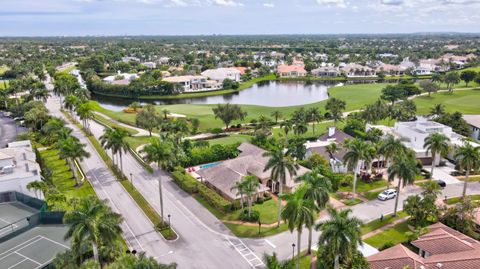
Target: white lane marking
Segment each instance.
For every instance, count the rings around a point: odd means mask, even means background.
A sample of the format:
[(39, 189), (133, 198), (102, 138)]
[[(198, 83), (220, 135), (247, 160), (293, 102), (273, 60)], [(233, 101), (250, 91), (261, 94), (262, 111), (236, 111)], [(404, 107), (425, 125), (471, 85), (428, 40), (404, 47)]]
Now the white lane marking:
[(275, 249), (276, 247), (272, 242), (267, 239), (265, 239), (265, 242), (273, 248)]
[(51, 242), (67, 249), (70, 249), (70, 247), (65, 245), (61, 243), (46, 237), (40, 235), (41, 238), (47, 240)]
[[(249, 248), (239, 239), (237, 238), (231, 238), (233, 239), (231, 240), (236, 240), (240, 243), (233, 243), (230, 239), (232, 239), (228, 237), (226, 235), (225, 238), (234, 248), (251, 267), (255, 269), (257, 267), (263, 266), (264, 264), (262, 260)], [(242, 253), (247, 249), (247, 253)], [(253, 258), (251, 257), (247, 257), (249, 256), (253, 256)], [(253, 261), (259, 261), (255, 263)]]
[(16, 251), (14, 252), (13, 253), (18, 255), (22, 257), (27, 260), (31, 261), (37, 264), (38, 265), (42, 265), (42, 263), (36, 261)]

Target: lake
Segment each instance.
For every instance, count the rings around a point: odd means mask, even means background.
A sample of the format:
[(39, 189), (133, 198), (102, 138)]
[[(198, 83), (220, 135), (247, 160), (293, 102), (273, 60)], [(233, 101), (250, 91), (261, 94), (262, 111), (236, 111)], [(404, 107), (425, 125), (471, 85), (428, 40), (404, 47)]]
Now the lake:
[[(333, 83), (316, 81), (312, 82), (298, 81), (266, 81), (255, 84), (251, 87), (235, 93), (215, 96), (165, 100), (143, 100), (141, 104), (152, 103), (160, 105), (169, 104), (224, 104), (228, 103), (235, 104), (242, 104), (275, 107), (295, 106), (313, 103), (328, 99), (328, 88), (337, 85), (338, 81)], [(135, 100), (130, 99), (118, 98), (96, 95), (92, 95), (92, 99), (98, 101), (101, 105), (107, 109), (115, 111), (120, 111), (125, 108)]]

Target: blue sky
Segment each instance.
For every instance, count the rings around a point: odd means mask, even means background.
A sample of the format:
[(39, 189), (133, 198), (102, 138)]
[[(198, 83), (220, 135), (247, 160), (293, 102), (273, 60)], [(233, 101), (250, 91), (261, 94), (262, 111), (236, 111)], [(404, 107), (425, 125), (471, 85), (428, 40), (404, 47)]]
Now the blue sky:
[(399, 33), (453, 31), (460, 32), (480, 32), (480, 0), (0, 0), (0, 36), (99, 35), (183, 35), (206, 34), (323, 34), (346, 33)]

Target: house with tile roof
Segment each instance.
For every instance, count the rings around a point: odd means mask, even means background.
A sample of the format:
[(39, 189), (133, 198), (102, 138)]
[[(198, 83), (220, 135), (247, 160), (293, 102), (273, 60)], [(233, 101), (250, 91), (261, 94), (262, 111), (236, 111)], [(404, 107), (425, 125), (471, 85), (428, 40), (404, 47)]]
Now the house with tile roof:
[(410, 244), (418, 249), (418, 254), (401, 244), (389, 248), (371, 256), (367, 257), (371, 269), (403, 269), (407, 266), (411, 269), (461, 269), (480, 268), (480, 242), (457, 231), (441, 223), (437, 223), (428, 227), (430, 232), (421, 236)]
[(292, 64), (290, 65), (282, 64), (278, 66), (277, 67), (276, 72), (280, 77), (293, 78), (300, 77), (304, 77), (307, 75), (307, 71), (305, 70), (305, 66), (303, 62), (303, 61), (294, 60)]

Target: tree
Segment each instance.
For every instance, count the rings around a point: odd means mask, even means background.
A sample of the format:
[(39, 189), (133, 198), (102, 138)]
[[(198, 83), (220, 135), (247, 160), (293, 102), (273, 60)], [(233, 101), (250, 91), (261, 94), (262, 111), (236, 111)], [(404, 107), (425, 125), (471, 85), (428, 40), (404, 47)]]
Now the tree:
[(404, 98), (405, 98), (405, 92), (400, 89), (399, 89), (397, 85), (387, 85), (383, 90), (382, 88), (382, 93), (380, 97), (382, 99), (391, 102), (392, 106), (397, 100)]
[(115, 128), (112, 129), (108, 128), (104, 130), (103, 136), (100, 136), (100, 141), (102, 145), (105, 149), (109, 149), (112, 151), (112, 155), (119, 154), (120, 168), (123, 175), (123, 164), (122, 155), (123, 155), (122, 151), (126, 153), (129, 149), (129, 145), (125, 138), (129, 136), (128, 132), (125, 129)]
[(475, 218), (478, 206), (476, 203), (472, 203), (471, 198), (466, 197), (454, 206), (448, 209), (442, 217), (441, 221), (450, 227), (464, 234), (474, 237), (479, 236), (476, 232), (476, 227)]
[(135, 101), (136, 102), (133, 102), (128, 106), (135, 111), (136, 113), (138, 109), (142, 107), (140, 103)]
[(428, 115), (438, 117), (444, 114), (445, 114), (445, 105), (438, 103), (440, 104), (435, 104), (430, 110), (430, 114)]
[[(303, 199), (310, 200), (313, 202), (314, 207), (316, 214), (325, 208), (329, 200), (329, 194), (332, 190), (332, 185), (330, 179), (326, 177), (321, 176), (317, 169), (302, 176), (303, 181), (305, 186), (305, 190)], [(309, 233), (309, 238), (307, 252), (309, 254), (311, 254), (312, 237), (312, 233), (313, 225), (308, 225)]]
[(41, 181), (37, 180), (36, 181), (32, 181), (27, 184), (26, 186), (29, 191), (32, 190), (36, 191), (35, 192), (35, 195), (37, 199), (39, 198), (38, 193), (39, 190), (44, 197), (45, 197), (46, 190), (48, 189), (47, 183), (45, 181)]
[(283, 115), (283, 113), (281, 111), (277, 110), (273, 111), (271, 114), (271, 118), (272, 116), (275, 120), (276, 125), (278, 123), (278, 119), (282, 117)]
[(253, 195), (255, 195), (258, 191), (258, 189), (260, 185), (259, 180), (256, 176), (252, 175), (248, 175), (243, 178), (243, 190), (244, 192), (247, 197), (248, 207), (248, 214), (249, 220), (251, 217), (252, 208), (253, 200)]
[(119, 257), (113, 262), (106, 266), (106, 269), (138, 269), (142, 268), (147, 269), (174, 269), (178, 267), (175, 263), (167, 264), (169, 265), (159, 263), (156, 259), (152, 257), (147, 257), (143, 252), (135, 255), (128, 253), (123, 255)]
[(241, 181), (239, 181), (235, 182), (234, 186), (229, 190), (231, 191), (236, 190), (236, 196), (240, 195), (240, 203), (242, 211), (243, 213), (244, 205), (244, 198), (243, 198), (245, 194), (245, 185), (243, 180)]
[(477, 74), (475, 71), (471, 70), (466, 70), (462, 72), (461, 73), (459, 78), (466, 82), (466, 87), (468, 87), (468, 83), (472, 81), (476, 78)]
[(306, 122), (304, 121), (298, 121), (300, 122), (295, 122), (295, 125), (293, 126), (294, 134), (296, 135), (300, 135), (305, 134), (308, 130), (308, 126)]
[(326, 110), (330, 112), (330, 118), (334, 120), (335, 123), (342, 120), (342, 113), (344, 109), (345, 111), (346, 106), (346, 102), (340, 99), (338, 99), (334, 97), (330, 98), (329, 98), (325, 106)]
[(88, 102), (86, 102), (81, 104), (77, 107), (76, 111), (82, 121), (82, 124), (89, 134), (90, 132), (90, 127), (89, 120), (93, 119), (94, 117), (93, 108), (92, 110), (90, 103)]
[(136, 116), (136, 125), (149, 131), (149, 136), (152, 136), (152, 130), (156, 127), (158, 126), (158, 115), (156, 111), (154, 106), (150, 104), (147, 104)]
[(163, 108), (162, 113), (164, 117), (164, 120), (167, 120), (168, 116), (170, 113), (170, 111), (166, 109), (164, 109)]
[(395, 199), (395, 204), (394, 209), (393, 216), (396, 216), (400, 191), (401, 186), (405, 187), (407, 184), (410, 185), (414, 183), (417, 173), (417, 163), (414, 152), (408, 152), (403, 154), (398, 154), (394, 156), (392, 165), (387, 169), (388, 175), (388, 179), (391, 183), (396, 177), (398, 178), (397, 195)]
[(414, 101), (410, 100), (405, 100), (400, 103), (394, 106), (393, 117), (394, 118), (400, 121), (410, 121), (415, 119), (416, 117), (416, 105)]
[(227, 130), (232, 121), (235, 120), (242, 120), (246, 117), (247, 113), (243, 111), (239, 105), (227, 103), (226, 105), (218, 104), (217, 107), (216, 107), (212, 109), (216, 119), (221, 119), (225, 125)]
[(453, 91), (453, 87), (454, 85), (459, 83), (460, 81), (460, 77), (458, 73), (456, 72), (449, 72), (451, 73), (447, 73), (444, 78), (444, 82), (447, 84), (447, 88), (449, 92), (451, 92)]
[(364, 165), (364, 161), (368, 158), (369, 145), (364, 141), (357, 138), (353, 138), (355, 139), (345, 141), (344, 147), (347, 151), (343, 158), (350, 170), (352, 170), (354, 174), (353, 189), (352, 193), (355, 197), (356, 191), (357, 174), (359, 173), (359, 169)]
[(420, 86), (424, 92), (427, 92), (429, 97), (431, 96), (431, 93), (434, 93), (438, 91), (439, 90), (439, 86), (431, 81), (429, 80), (421, 80), (419, 83)]
[(267, 135), (269, 134), (271, 127), (271, 119), (261, 114), (255, 126), (255, 133), (260, 132)]
[(75, 118), (76, 120), (75, 114), (73, 113), (75, 109), (80, 103), (80, 102), (77, 96), (73, 94), (69, 94), (71, 95), (66, 96), (64, 100), (64, 107), (69, 110), (70, 114), (74, 120)]
[(285, 136), (289, 137), (288, 136), (288, 134), (293, 127), (293, 122), (290, 120), (284, 120), (284, 121), (280, 123), (280, 128), (283, 128), (284, 133), (285, 131)]
[(436, 160), (438, 155), (441, 159), (441, 157), (447, 155), (450, 148), (449, 144), (450, 140), (448, 137), (441, 133), (432, 133), (426, 137), (424, 143), (423, 148), (426, 149), (426, 153), (431, 152), (432, 157), (432, 161), (431, 174), (433, 177), (434, 168), (436, 164)]
[(375, 103), (367, 105), (365, 107), (361, 113), (361, 117), (365, 120), (366, 123), (375, 123), (386, 118), (388, 115), (388, 108), (384, 101), (382, 99), (378, 99)]
[(294, 261), (289, 259), (285, 261), (279, 261), (276, 253), (274, 252), (271, 256), (267, 254), (264, 254), (263, 258), (264, 264), (265, 262), (266, 269), (293, 269), (295, 266)]
[(472, 145), (473, 144), (467, 141), (464, 141), (464, 144), (456, 150), (454, 157), (457, 162), (461, 170), (465, 171), (465, 176), (463, 190), (462, 195), (465, 200), (468, 180), (471, 170), (477, 171), (480, 167), (480, 147), (476, 147)]
[(300, 269), (301, 236), (304, 224), (308, 227), (313, 225), (315, 218), (313, 212), (315, 206), (313, 200), (309, 199), (304, 199), (306, 188), (298, 188), (295, 192), (290, 194), (286, 196), (287, 203), (281, 212), (281, 216), (287, 224), (291, 233), (295, 228), (297, 231), (297, 257), (296, 268)]
[(431, 78), (432, 82), (437, 84), (437, 85), (443, 82), (444, 81), (444, 77), (443, 75), (438, 73), (434, 73)]
[(80, 141), (76, 138), (71, 136), (61, 140), (57, 143), (56, 147), (59, 151), (59, 155), (61, 159), (66, 159), (74, 176), (77, 187), (79, 185), (77, 171), (75, 165), (77, 159), (81, 161), (85, 158), (89, 158), (90, 154), (89, 152), (85, 151), (85, 144), (80, 143)]
[(361, 238), (361, 232), (360, 227), (362, 223), (359, 219), (350, 216), (352, 211), (350, 209), (339, 211), (329, 206), (328, 211), (330, 218), (316, 225), (316, 230), (321, 232), (318, 241), (319, 246), (328, 248), (328, 252), (334, 256), (334, 269), (340, 269), (341, 261), (350, 258), (356, 250), (358, 245), (363, 245)]
[[(290, 178), (293, 178), (296, 174), (299, 167), (288, 154), (288, 151), (284, 153), (283, 149), (278, 148), (264, 153), (263, 156), (269, 158), (269, 159), (263, 171), (265, 172), (270, 170), (270, 177), (273, 182), (277, 182), (279, 186), (278, 193), (278, 199), (277, 222), (277, 226), (280, 227), (281, 211), (281, 196), (283, 193), (283, 184), (285, 184), (287, 179), (287, 173)], [(272, 184), (272, 191), (274, 191), (274, 184)]]
[[(74, 93), (76, 90), (80, 88), (80, 86), (76, 77), (67, 73), (59, 73), (55, 75), (54, 84), (54, 88), (53, 90), (56, 95), (61, 96), (67, 96)], [(61, 103), (63, 103), (62, 100)]]
[(72, 238), (72, 243), (78, 246), (73, 249), (79, 249), (78, 245), (87, 242), (91, 244), (95, 261), (101, 263), (98, 250), (100, 246), (107, 246), (121, 239), (122, 230), (120, 226), (122, 218), (119, 214), (115, 213), (107, 206), (105, 201), (102, 201), (92, 195), (91, 197), (80, 199), (78, 203), (73, 210), (66, 212), (64, 219), (64, 223), (68, 225), (69, 228), (65, 236), (65, 240)]
[(306, 111), (307, 116), (307, 120), (310, 122), (312, 122), (312, 131), (314, 135), (315, 133), (315, 123), (319, 123), (323, 118), (323, 117), (319, 109), (320, 108), (314, 107), (311, 108)]
[(326, 146), (326, 151), (329, 155), (331, 159), (335, 158), (335, 154), (340, 150), (340, 146), (336, 143), (330, 143), (330, 144)]

